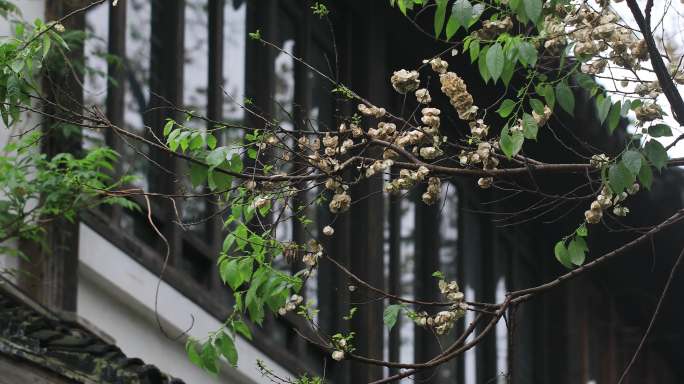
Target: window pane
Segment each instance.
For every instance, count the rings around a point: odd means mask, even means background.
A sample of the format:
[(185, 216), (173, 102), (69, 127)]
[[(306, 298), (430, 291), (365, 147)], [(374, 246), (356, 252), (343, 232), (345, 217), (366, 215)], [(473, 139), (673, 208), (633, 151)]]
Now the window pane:
[(224, 89), (223, 116), (225, 120), (232, 122), (239, 122), (244, 120), (244, 110), (238, 105), (243, 103), (245, 95), (245, 63), (246, 41), (246, 1), (227, 0), (224, 12), (224, 47), (223, 67), (224, 79)]
[[(208, 0), (186, 0), (184, 42), (185, 51), (184, 56), (184, 77), (183, 100), (186, 108), (200, 115), (206, 115), (207, 97), (207, 87), (209, 67), (208, 56), (209, 58), (208, 37)], [(201, 120), (192, 120), (191, 125), (203, 124)]]
[[(186, 109), (199, 116), (206, 116), (207, 112), (208, 98), (209, 48), (208, 41), (209, 36), (208, 23), (208, 0), (186, 0), (185, 14), (184, 51), (183, 102)], [(203, 220), (210, 215), (207, 198), (191, 198), (184, 199), (181, 210), (183, 221), (191, 232), (210, 242), (212, 236), (211, 225)], [(181, 193), (190, 195), (201, 194), (206, 190), (202, 185), (193, 188), (188, 178), (184, 178)], [(186, 122), (186, 127), (201, 129), (206, 128), (206, 122), (200, 118), (194, 118)]]
[(278, 43), (284, 52), (279, 52), (275, 59), (274, 68), (275, 72), (274, 97), (275, 104), (274, 109), (274, 115), (284, 129), (293, 130), (294, 126), (291, 118), (293, 109), (295, 90), (295, 64), (293, 58), (288, 54), (294, 54), (295, 46), (295, 25), (293, 21), (282, 13), (279, 19), (279, 38), (281, 39)]
[[(414, 298), (415, 244), (415, 203), (408, 198), (404, 198), (401, 202), (401, 236), (400, 249), (401, 269), (400, 273), (401, 279), (401, 296), (409, 299)], [(400, 361), (405, 362), (412, 362), (414, 359), (414, 337), (415, 324), (411, 321), (402, 321), (400, 327), (401, 342), (400, 345)]]
[[(145, 132), (144, 114), (148, 106), (149, 96), (150, 37), (151, 31), (151, 6), (148, 0), (130, 0), (126, 2), (127, 7), (126, 60), (125, 109), (124, 115), (125, 129), (143, 136)], [(132, 174), (138, 177), (136, 185), (147, 190), (149, 186), (147, 179), (150, 168), (150, 162), (138, 153), (150, 154), (148, 146), (125, 138), (122, 147), (122, 154), (125, 162), (124, 173)]]
[[(87, 35), (84, 44), (84, 56), (86, 69), (83, 84), (83, 89), (84, 105), (88, 108), (97, 107), (103, 114), (105, 111), (105, 106), (107, 91), (107, 65), (108, 39), (109, 6), (106, 2), (90, 9), (86, 15), (86, 31)], [(102, 130), (83, 129), (83, 144), (87, 148), (105, 145), (104, 133)]]

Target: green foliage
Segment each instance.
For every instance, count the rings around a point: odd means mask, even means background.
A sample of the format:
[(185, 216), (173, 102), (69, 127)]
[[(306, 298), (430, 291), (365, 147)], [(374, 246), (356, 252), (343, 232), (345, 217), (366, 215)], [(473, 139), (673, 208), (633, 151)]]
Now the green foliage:
[(648, 130), (648, 134), (653, 137), (669, 137), (673, 135), (671, 128), (668, 125), (664, 124), (656, 124), (654, 125), (649, 127)]
[(660, 171), (666, 165), (668, 160), (668, 156), (667, 152), (660, 142), (656, 140), (650, 140), (645, 144), (644, 149), (644, 153), (645, 155), (653, 166)]
[(394, 304), (388, 306), (383, 313), (383, 321), (385, 325), (390, 330), (393, 328), (397, 321), (398, 317), (400, 313), (404, 306), (398, 304)]
[(313, 14), (319, 16), (319, 18), (322, 18), (327, 16), (330, 12), (326, 5), (323, 4), (319, 2), (315, 2), (311, 7)]
[(501, 117), (505, 118), (509, 116), (510, 116), (514, 109), (517, 104), (512, 100), (508, 99), (505, 99), (500, 105), (497, 111), (497, 112)]
[(501, 133), (499, 144), (502, 151), (508, 158), (515, 156), (522, 148), (524, 141), (525, 137), (522, 132), (517, 132), (511, 133), (506, 125)]
[(588, 251), (588, 247), (586, 242), (586, 238), (588, 235), (588, 230), (585, 224), (581, 224), (572, 234), (557, 242), (554, 247), (554, 254), (557, 260), (565, 267), (569, 269), (574, 267), (583, 265), (586, 259), (586, 254)]
[(538, 131), (538, 126), (532, 115), (524, 112), (522, 122), (523, 120), (523, 134), (526, 139), (531, 139), (536, 140)]
[(624, 191), (633, 184), (636, 178), (635, 176), (626, 165), (624, 160), (612, 165), (609, 169), (608, 172), (609, 181), (611, 189), (614, 193), (620, 193)]
[(560, 82), (555, 86), (556, 99), (563, 110), (569, 114), (574, 116), (575, 101), (573, 92), (565, 82)]
[(105, 193), (130, 180), (126, 178), (116, 181), (112, 179), (109, 173), (118, 158), (117, 153), (107, 148), (93, 148), (80, 158), (65, 152), (50, 158), (39, 150), (41, 133), (35, 131), (25, 135), (17, 141), (10, 141), (3, 150), (8, 155), (0, 156), (0, 212), (0, 242), (12, 239), (24, 239), (40, 242), (43, 231), (40, 223), (63, 217), (69, 220), (75, 220), (79, 210), (101, 204), (118, 204), (130, 209), (138, 209), (137, 205), (126, 199), (115, 196), (109, 196)]
[(492, 79), (496, 82), (502, 75), (505, 63), (504, 53), (502, 46), (498, 43), (496, 43), (488, 49), (486, 56), (486, 63), (488, 71)]

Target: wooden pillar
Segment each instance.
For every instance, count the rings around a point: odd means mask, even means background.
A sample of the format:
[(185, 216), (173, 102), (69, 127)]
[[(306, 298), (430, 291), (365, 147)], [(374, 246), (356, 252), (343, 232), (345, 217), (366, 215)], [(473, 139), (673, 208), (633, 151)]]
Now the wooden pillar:
[[(163, 138), (162, 130), (167, 118), (178, 119), (182, 117), (171, 108), (182, 105), (183, 97), (183, 88), (185, 0), (152, 0), (151, 21), (150, 64), (150, 91), (149, 108), (144, 113), (144, 121), (157, 138)], [(152, 160), (148, 177), (150, 191), (170, 194), (178, 191), (176, 176), (180, 164), (173, 155), (152, 148), (149, 155)], [(173, 265), (183, 248), (180, 226), (170, 224), (175, 217), (172, 205), (164, 201), (165, 205), (159, 209), (153, 206), (153, 210), (160, 213), (156, 219), (160, 229), (169, 242), (171, 249), (169, 264)], [(158, 140), (146, 131), (146, 137), (153, 141)], [(166, 249), (161, 246), (162, 254)]]
[[(115, 8), (110, 2), (109, 6), (108, 53), (122, 59), (122, 63), (114, 61), (108, 62), (107, 76), (113, 80), (107, 82), (106, 111), (106, 115), (109, 121), (115, 126), (124, 128), (126, 76), (125, 57), (126, 59), (126, 18), (127, 0), (120, 0)], [(105, 141), (108, 146), (121, 154), (123, 153), (123, 143), (112, 130), (105, 131)], [(108, 209), (113, 223), (120, 223), (123, 208), (119, 206), (113, 206)], [(116, 164), (116, 173), (120, 175), (123, 171), (121, 161)]]
[[(427, 301), (441, 301), (436, 279), (431, 276), (433, 272), (440, 270), (439, 255), (440, 233), (440, 207), (439, 203), (429, 206), (424, 203), (419, 196), (425, 191), (424, 187), (416, 189), (415, 198), (415, 222), (414, 285), (416, 299)], [(415, 336), (414, 357), (416, 362), (425, 362), (437, 356), (440, 351), (435, 335), (431, 330), (416, 325), (414, 328)], [(434, 369), (422, 371), (415, 376), (416, 380), (426, 383), (433, 383), (438, 381)]]
[[(350, 232), (351, 260), (351, 268), (360, 278), (377, 287), (384, 287), (383, 232), (384, 219), (383, 214), (382, 176), (377, 175), (356, 185), (352, 190), (352, 197), (355, 202), (350, 214), (351, 224)], [(377, 17), (388, 8), (378, 1), (367, 4), (368, 12), (360, 16), (359, 25), (353, 30), (354, 51), (353, 88), (378, 105), (387, 104), (388, 74), (389, 69), (386, 60), (386, 44), (383, 17)], [(362, 305), (352, 322), (352, 330), (356, 332), (354, 343), (359, 354), (382, 359), (384, 350), (383, 325), (383, 301), (375, 301)], [(382, 368), (368, 365), (357, 365), (352, 368), (351, 383), (360, 383), (373, 381), (382, 377)], [(352, 294), (352, 302), (368, 302), (368, 294), (357, 289), (357, 294)]]
[[(22, 243), (21, 246), (30, 259), (21, 262), (20, 267), (23, 273), (20, 278), (20, 284), (35, 300), (53, 309), (76, 312), (77, 303), (77, 283), (79, 228), (79, 220), (69, 221), (64, 218), (58, 218), (44, 225), (45, 241), (42, 245)], [(78, 75), (64, 69), (47, 69), (43, 80), (43, 92), (46, 97), (69, 111), (49, 106), (44, 107), (44, 113), (73, 121), (74, 125), (78, 125), (80, 121), (73, 114), (80, 114), (83, 108), (82, 75)], [(42, 151), (49, 157), (66, 152), (77, 154), (81, 151), (81, 132), (75, 134), (70, 126), (55, 119), (44, 119), (42, 128), (46, 136), (42, 143)], [(83, 1), (46, 1), (46, 20), (57, 20), (83, 6)], [(66, 30), (83, 30), (85, 26), (85, 14), (79, 13), (62, 22)], [(83, 60), (83, 45), (72, 45), (66, 54), (68, 59), (74, 61)]]

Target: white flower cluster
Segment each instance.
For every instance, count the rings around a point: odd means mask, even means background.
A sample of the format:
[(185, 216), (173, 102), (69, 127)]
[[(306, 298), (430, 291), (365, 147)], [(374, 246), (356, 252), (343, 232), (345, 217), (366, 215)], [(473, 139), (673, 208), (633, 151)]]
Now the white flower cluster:
[(458, 284), (454, 281), (448, 283), (443, 280), (439, 280), (439, 286), (440, 292), (445, 296), (448, 301), (452, 303), (448, 310), (440, 311), (432, 318), (425, 312), (418, 313), (414, 320), (418, 326), (425, 326), (433, 328), (437, 334), (442, 335), (448, 333), (453, 327), (456, 321), (464, 316), (466, 312), (467, 306), (464, 300), (464, 294), (460, 292)]
[(567, 39), (565, 33), (565, 23), (561, 20), (551, 15), (547, 15), (544, 20), (542, 35), (546, 37), (544, 44), (544, 48), (552, 54), (560, 54), (563, 49), (567, 44)]
[(423, 202), (428, 205), (434, 204), (438, 199), (441, 192), (441, 180), (437, 177), (430, 177), (428, 181), (428, 185), (425, 193), (423, 193), (422, 198)]
[(603, 187), (596, 199), (591, 204), (589, 210), (585, 211), (585, 221), (590, 224), (595, 224), (600, 222), (603, 216), (603, 212), (613, 206), (613, 215), (624, 217), (629, 213), (629, 209), (622, 204), (628, 196), (636, 194), (640, 189), (639, 184), (635, 183), (624, 192), (614, 195), (610, 189), (606, 186)]
[(653, 82), (640, 83), (635, 87), (634, 92), (640, 96), (645, 97), (647, 96), (652, 98), (656, 98), (662, 91), (659, 82), (655, 81), (651, 81)]
[(307, 154), (306, 158), (310, 165), (324, 172), (329, 173), (339, 170), (339, 160), (335, 158), (335, 154), (344, 153), (353, 145), (353, 141), (347, 140), (340, 147), (338, 135), (326, 134), (323, 139), (323, 149), (321, 154), (321, 141), (317, 136), (310, 138), (306, 136), (301, 136), (298, 140), (298, 145), (303, 154)]
[(429, 175), (429, 170), (424, 166), (418, 167), (418, 170), (414, 171), (407, 169), (400, 169), (399, 177), (386, 184), (384, 187), (385, 192), (392, 193), (397, 192), (408, 189), (412, 187), (417, 183), (422, 181)]
[(386, 140), (384, 141), (391, 140), (395, 136), (397, 129), (396, 125), (393, 123), (383, 122), (379, 122), (376, 128), (370, 128), (368, 131), (368, 136), (371, 138), (381, 140)]
[(464, 81), (454, 72), (447, 72), (440, 75), (441, 91), (449, 98), (452, 105), (457, 111), (460, 119), (468, 121), (474, 119), (478, 110), (477, 106), (473, 106), (473, 98), (467, 90), (467, 87)]
[[(499, 164), (499, 160), (492, 155), (492, 150), (497, 143), (492, 144), (486, 141), (481, 141), (475, 150), (471, 151), (462, 150), (459, 156), (459, 160), (462, 165), (480, 166), (481, 164), (483, 170), (493, 170), (497, 168)], [(478, 180), (478, 185), (484, 189), (490, 188), (493, 182), (493, 177), (483, 177)]]
[(351, 197), (345, 192), (341, 192), (343, 193), (338, 193), (333, 196), (329, 204), (329, 208), (332, 213), (340, 213), (344, 212), (348, 210), (351, 204)]
[(299, 295), (295, 294), (293, 294), (288, 300), (284, 306), (278, 309), (278, 314), (282, 316), (284, 316), (289, 312), (295, 310), (297, 306), (303, 302), (303, 297)]
[(415, 95), (418, 102), (422, 104), (428, 104), (432, 101), (431, 96), (429, 92), (426, 88), (422, 88), (415, 91)]
[(537, 112), (532, 110), (532, 114), (533, 118), (538, 126), (541, 126), (547, 123), (552, 114), (552, 110), (548, 105), (544, 105), (544, 108), (542, 114), (537, 114)]
[(658, 104), (654, 103), (645, 103), (634, 109), (637, 120), (644, 122), (652, 121), (663, 117), (663, 110)]
[(383, 160), (377, 160), (370, 165), (366, 170), (365, 177), (371, 177), (377, 173), (381, 173), (389, 169), (394, 163), (394, 161), (390, 159)]
[(312, 239), (308, 242), (307, 246), (307, 250), (302, 258), (302, 262), (310, 269), (314, 268), (318, 265), (318, 261), (323, 255), (323, 248), (317, 241)]
[(424, 65), (429, 63), (433, 71), (439, 74), (443, 74), (447, 72), (448, 68), (448, 62), (438, 57), (437, 57), (430, 60), (423, 60)]
[(397, 92), (401, 94), (406, 94), (415, 91), (420, 86), (419, 73), (416, 71), (409, 71), (403, 69), (394, 72), (391, 78), (391, 83), (393, 87)]
[(343, 360), (345, 356), (344, 351), (338, 350), (334, 350), (336, 351), (333, 351), (331, 356), (334, 360), (339, 361)]
[[(564, 19), (566, 26), (571, 28), (570, 36), (575, 43), (574, 50), (575, 55), (579, 57), (596, 56), (602, 53), (607, 53), (607, 57), (616, 65), (631, 70), (636, 70), (640, 68), (640, 62), (649, 59), (647, 46), (644, 40), (637, 39), (632, 31), (618, 23), (620, 17), (609, 7), (603, 7), (600, 11), (596, 11), (589, 6), (583, 5), (576, 12), (570, 13)], [(602, 72), (606, 67), (605, 59), (599, 59), (582, 67), (590, 74), (596, 74)]]
[(482, 24), (482, 28), (474, 33), (477, 37), (483, 40), (493, 40), (503, 33), (511, 30), (513, 26), (513, 22), (509, 16), (507, 16), (503, 19), (499, 20), (485, 20)]
[(610, 163), (610, 159), (607, 155), (603, 154), (596, 154), (598, 155), (593, 155), (590, 160), (590, 165), (594, 167), (599, 169), (606, 165)]
[(358, 110), (362, 115), (375, 118), (381, 118), (385, 116), (386, 112), (384, 108), (372, 106), (368, 106), (364, 104), (359, 104), (357, 107)]

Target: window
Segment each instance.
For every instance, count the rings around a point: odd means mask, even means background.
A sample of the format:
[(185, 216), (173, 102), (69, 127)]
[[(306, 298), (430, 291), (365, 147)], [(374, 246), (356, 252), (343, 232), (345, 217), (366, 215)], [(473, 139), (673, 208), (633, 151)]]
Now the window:
[[(332, 53), (327, 26), (294, 1), (263, 2), (199, 0), (127, 0), (122, 8), (97, 7), (88, 16), (95, 34), (103, 37), (88, 48), (91, 52), (100, 51), (121, 57), (121, 65), (100, 60), (95, 66), (106, 70), (113, 83), (92, 82), (91, 89), (106, 89), (106, 94), (93, 92), (92, 103), (106, 104), (107, 114), (114, 123), (151, 141), (159, 137), (166, 118), (183, 119), (185, 114), (169, 107), (175, 105), (208, 119), (192, 118), (186, 124), (202, 129), (214, 129), (217, 121), (258, 126), (258, 120), (240, 108), (248, 98), (264, 108), (264, 114), (277, 119), (282, 127), (302, 135), (312, 131), (324, 132), (335, 125), (339, 110), (331, 94), (333, 86), (285, 53), (249, 44), (247, 32), (268, 24), (265, 30), (284, 51), (302, 57), (317, 70), (334, 78), (340, 64), (342, 71), (370, 88), (377, 83), (387, 84), (385, 79), (375, 78), (358, 61), (337, 63)], [(463, 226), (464, 218), (459, 208), (464, 204), (454, 183), (443, 183), (441, 201), (429, 207), (420, 202), (420, 195), (405, 197), (377, 197), (367, 207), (374, 212), (360, 212), (334, 223), (340, 238), (330, 240), (329, 248), (345, 265), (368, 265), (363, 252), (378, 252), (383, 261), (373, 260), (372, 273), (393, 292), (409, 298), (440, 299), (433, 272), (440, 270), (450, 279), (456, 279), (469, 300), (483, 297), (480, 241), (484, 238), (476, 225)], [(213, 214), (221, 214), (211, 199), (189, 198), (171, 202), (167, 199), (152, 199), (154, 222), (173, 246), (167, 278), (181, 291), (217, 317), (225, 316), (231, 297), (218, 278), (215, 263), (224, 236)], [(105, 139), (123, 155), (122, 171), (138, 175), (135, 186), (152, 192), (201, 194), (205, 189), (178, 182), (168, 172), (187, 172), (184, 163), (163, 155), (138, 142), (111, 134)], [(150, 269), (158, 272), (166, 250), (148, 222), (144, 199), (136, 199), (145, 211), (141, 214), (116, 210), (99, 212), (99, 219), (88, 222)], [(439, 352), (434, 335), (408, 321), (400, 321), (388, 335), (374, 335), (365, 347), (376, 356), (382, 354), (391, 360), (423, 361)], [(319, 319), (321, 328), (341, 330), (350, 324), (340, 319), (347, 314), (352, 293), (339, 291), (347, 282), (332, 266), (321, 267), (305, 293), (307, 299), (326, 307)], [(270, 319), (270, 336), (255, 338), (262, 349), (293, 365), (321, 369), (322, 353), (299, 339), (287, 326), (288, 319)], [(316, 236), (331, 219), (327, 208), (312, 204), (304, 209), (315, 222), (305, 225), (293, 219), (278, 225), (277, 239), (302, 239), (304, 234)], [(443, 383), (456, 374), (463, 383), (482, 382), (478, 348), (465, 354), (465, 363), (453, 362), (427, 375)], [(339, 49), (352, 49), (358, 56), (368, 55), (358, 47), (374, 51), (384, 42), (381, 34), (364, 46), (351, 42), (356, 33), (367, 34), (363, 28), (337, 32), (350, 41), (338, 41)], [(224, 144), (241, 139), (241, 131), (228, 128), (219, 140)], [(297, 199), (310, 203), (321, 192), (311, 184)], [(297, 206), (297, 202), (273, 208), (291, 217)], [(367, 331), (371, 327), (357, 318), (350, 325)], [(371, 195), (382, 188), (379, 182), (362, 191)], [(181, 225), (174, 224), (176, 208), (181, 212)], [(354, 220), (361, 220), (371, 228), (361, 228)], [(496, 362), (506, 360), (503, 348)], [(363, 320), (383, 313), (379, 310)], [(110, 29), (102, 28), (109, 20)], [(496, 369), (506, 369), (502, 362)]]
[[(308, 8), (284, 1), (264, 3), (239, 0), (193, 0), (179, 1), (157, 0), (128, 0), (113, 8), (106, 3), (95, 8), (86, 15), (94, 37), (86, 48), (93, 68), (112, 79), (108, 84), (103, 76), (88, 76), (88, 103), (100, 105), (113, 123), (135, 134), (153, 141), (161, 138), (161, 129), (168, 117), (183, 121), (188, 111), (194, 116), (184, 123), (200, 129), (214, 129), (219, 121), (229, 124), (256, 124), (242, 108), (246, 99), (256, 97), (255, 103), (274, 102), (264, 113), (280, 120), (282, 125), (294, 131), (326, 130), (334, 123), (331, 86), (309, 73), (289, 56), (258, 47), (258, 51), (249, 46), (247, 32), (257, 25), (275, 25), (282, 40), (275, 42), (291, 53), (306, 48), (306, 59), (323, 72), (328, 72), (329, 42), (315, 40), (305, 26), (313, 22)], [(225, 317), (231, 298), (218, 278), (215, 263), (223, 238), (218, 221), (211, 216), (221, 214), (211, 199), (191, 198), (170, 200), (151, 198), (153, 221), (172, 246), (166, 278), (178, 289), (219, 318)], [(147, 145), (123, 136), (110, 134), (100, 139), (121, 152), (123, 161), (118, 172), (136, 175), (137, 179), (130, 187), (152, 192), (201, 194), (206, 189), (177, 181), (171, 174), (187, 172), (185, 164), (160, 153)], [(93, 212), (87, 220), (89, 224), (153, 271), (158, 272), (166, 251), (164, 245), (148, 222), (146, 201), (139, 196), (133, 198), (143, 209), (142, 213), (124, 211), (118, 208)], [(284, 324), (267, 337), (258, 337), (256, 343), (275, 358), (294, 368), (310, 362), (312, 367), (320, 369), (321, 353), (303, 343), (295, 345), (301, 353), (296, 357), (282, 347), (292, 346), (295, 335)], [(287, 221), (279, 228), (278, 237), (282, 239), (300, 236), (297, 232), (303, 230), (296, 222)], [(223, 145), (241, 139), (242, 131), (227, 128), (219, 139)], [(313, 204), (308, 210), (320, 219), (306, 229), (315, 235), (319, 224), (325, 221), (326, 214)], [(318, 301), (318, 284), (313, 283), (306, 294), (313, 301)], [(318, 191), (313, 187), (302, 199), (314, 199)], [(106, 60), (106, 55), (117, 56), (120, 60)], [(280, 318), (267, 320), (278, 323), (286, 321)], [(184, 111), (175, 110), (172, 106), (180, 106)]]

